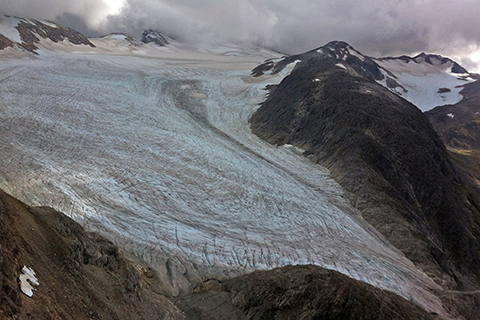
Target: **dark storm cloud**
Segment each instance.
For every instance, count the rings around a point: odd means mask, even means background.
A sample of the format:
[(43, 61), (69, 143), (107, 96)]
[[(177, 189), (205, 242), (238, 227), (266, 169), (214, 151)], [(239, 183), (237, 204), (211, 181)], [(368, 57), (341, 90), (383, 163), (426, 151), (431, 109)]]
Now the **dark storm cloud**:
[[(4, 13), (58, 21), (91, 34), (119, 31), (130, 33), (137, 37), (145, 28), (154, 28), (178, 39), (193, 42), (238, 42), (264, 45), (288, 53), (300, 52), (320, 46), (332, 40), (344, 40), (366, 54), (375, 55), (386, 55), (409, 54), (422, 51), (437, 52), (447, 55), (458, 55), (463, 52), (475, 50), (480, 43), (480, 18), (480, 6), (477, 0), (460, 0), (455, 2), (448, 0), (335, 0), (296, 0), (128, 0), (122, 1), (100, 0), (1, 0), (0, 9)], [(119, 13), (108, 16), (110, 6), (123, 3), (124, 9)]]
[(0, 5), (0, 12), (4, 14), (32, 18), (50, 20), (56, 20), (57, 18), (68, 14), (80, 17), (84, 21), (84, 25), (99, 25), (98, 23), (103, 17), (104, 12), (108, 9), (107, 1), (89, 0), (81, 0), (77, 1), (73, 0), (1, 0)]

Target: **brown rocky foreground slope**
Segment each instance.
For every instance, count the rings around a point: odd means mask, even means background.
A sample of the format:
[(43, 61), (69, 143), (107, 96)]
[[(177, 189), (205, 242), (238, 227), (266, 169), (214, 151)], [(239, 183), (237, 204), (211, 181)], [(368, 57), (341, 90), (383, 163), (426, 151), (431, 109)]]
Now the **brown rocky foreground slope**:
[[(160, 281), (152, 271), (124, 257), (112, 243), (95, 234), (86, 232), (76, 223), (61, 213), (48, 208), (31, 208), (0, 191), (0, 319), (361, 319), (433, 319), (438, 318), (421, 309), (413, 303), (393, 294), (335, 272), (316, 266), (289, 266), (268, 271), (261, 271), (229, 280), (223, 283), (213, 280), (198, 284), (192, 294), (174, 298), (167, 298), (153, 291)], [(21, 292), (18, 280), (23, 266), (34, 269), (38, 282), (32, 297), (28, 297)]]

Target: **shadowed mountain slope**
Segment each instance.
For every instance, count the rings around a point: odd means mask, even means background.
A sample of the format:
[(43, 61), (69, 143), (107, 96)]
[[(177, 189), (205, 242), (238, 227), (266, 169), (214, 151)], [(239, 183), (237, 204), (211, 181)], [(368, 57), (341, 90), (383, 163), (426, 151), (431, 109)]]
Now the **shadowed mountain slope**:
[(434, 129), (438, 132), (448, 148), (459, 150), (480, 150), (480, 82), (476, 81), (465, 85), (462, 91), (464, 99), (458, 103), (450, 105), (439, 106), (425, 113), (433, 125)]
[(400, 249), (438, 283), (451, 288), (478, 287), (480, 258), (480, 224), (478, 188), (453, 165), (442, 142), (424, 115), (415, 106), (376, 83), (372, 77), (367, 77), (358, 59), (353, 59), (353, 64), (342, 58), (324, 53), (324, 49), (294, 57), (300, 60), (291, 74), (272, 90), (268, 98), (251, 118), (252, 129), (255, 134), (273, 144), (292, 144), (305, 150), (304, 155), (328, 167), (336, 179), (349, 193), (349, 199), (362, 213), (364, 217), (394, 245)]

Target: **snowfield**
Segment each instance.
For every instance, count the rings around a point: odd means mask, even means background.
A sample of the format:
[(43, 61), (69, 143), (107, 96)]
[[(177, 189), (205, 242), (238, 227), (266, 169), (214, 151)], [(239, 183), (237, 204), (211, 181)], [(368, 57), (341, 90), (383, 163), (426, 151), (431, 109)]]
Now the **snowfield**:
[[(427, 111), (439, 106), (450, 104), (455, 104), (461, 101), (463, 97), (460, 93), (463, 89), (464, 85), (474, 81), (468, 74), (457, 74), (452, 72), (453, 63), (448, 63), (442, 64), (438, 63), (430, 64), (420, 60), (419, 62), (412, 60), (407, 61), (400, 59), (390, 59), (378, 60), (374, 61), (383, 68), (382, 72), (385, 78), (378, 82), (382, 85), (415, 105), (423, 112)], [(395, 76), (395, 80), (402, 86), (393, 89), (389, 88), (386, 81), (390, 76), (385, 69)]]
[(438, 286), (372, 229), (344, 198), (342, 190), (326, 169), (312, 163), (291, 146), (271, 146), (250, 133), (248, 119), (265, 97), (265, 85), (278, 83), (291, 70), (285, 69), (282, 74), (251, 78), (250, 71), (266, 56), (245, 55), (232, 49), (182, 54), (167, 48), (154, 57), (147, 56), (57, 53), (33, 59), (0, 59), (0, 111), (2, 122), (0, 129), (0, 187), (30, 205), (50, 206), (66, 213), (90, 230), (99, 231), (128, 252), (158, 270), (170, 284), (172, 294), (176, 294), (196, 281), (212, 277), (228, 277), (258, 269), (267, 269), (290, 264), (314, 264), (337, 270), (349, 276), (398, 293), (432, 311), (443, 314), (441, 303), (430, 291)]

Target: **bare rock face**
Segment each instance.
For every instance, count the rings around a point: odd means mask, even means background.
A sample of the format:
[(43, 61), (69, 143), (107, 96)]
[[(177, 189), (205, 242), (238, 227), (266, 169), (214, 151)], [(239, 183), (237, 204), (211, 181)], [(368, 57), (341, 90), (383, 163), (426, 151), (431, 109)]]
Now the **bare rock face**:
[(78, 45), (82, 44), (94, 47), (94, 45), (84, 36), (75, 30), (65, 27), (57, 25), (53, 26), (34, 20), (27, 21), (21, 21), (16, 28), (18, 30), (22, 40), (21, 46), (29, 51), (33, 51), (39, 48), (35, 45), (39, 43), (41, 38), (48, 39), (54, 42), (58, 42), (68, 40), (72, 43)]
[(168, 44), (169, 43), (165, 37), (160, 33), (157, 31), (150, 29), (149, 30), (145, 30), (142, 34), (142, 42), (146, 43), (150, 43), (152, 42), (160, 46), (164, 46)]
[(273, 144), (292, 144), (305, 150), (304, 155), (328, 167), (337, 181), (347, 190), (349, 199), (362, 213), (364, 217), (394, 245), (401, 250), (439, 284), (447, 288), (478, 288), (478, 268), (480, 264), (480, 204), (478, 188), (456, 168), (450, 159), (444, 145), (424, 115), (413, 105), (380, 85), (353, 66), (343, 56), (324, 53), (332, 50), (330, 43), (328, 48), (294, 57), (301, 60), (292, 72), (270, 94), (268, 98), (251, 118), (252, 129), (255, 134)]
[(13, 47), (14, 44), (15, 43), (6, 37), (0, 34), (0, 50), (2, 50), (8, 47)]

